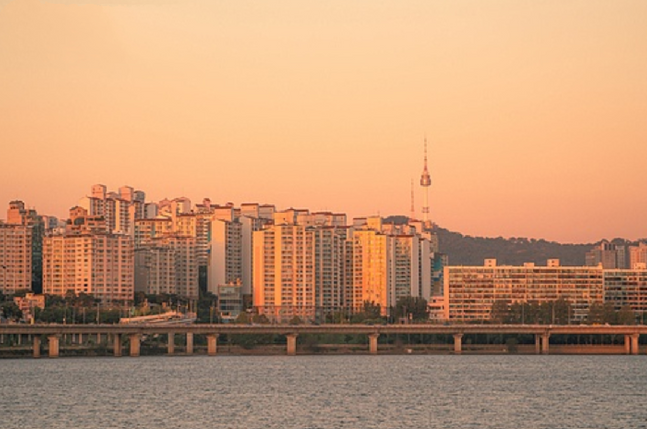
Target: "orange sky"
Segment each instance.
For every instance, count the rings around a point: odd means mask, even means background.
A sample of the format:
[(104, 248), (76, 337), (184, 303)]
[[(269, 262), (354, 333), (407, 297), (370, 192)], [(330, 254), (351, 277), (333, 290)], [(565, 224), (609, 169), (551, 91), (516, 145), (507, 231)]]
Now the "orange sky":
[[(536, 237), (566, 242), (589, 241), (620, 236), (632, 239), (647, 237), (646, 161), (647, 157), (647, 1), (394, 0), (168, 1), (75, 1), (0, 0), (0, 207), (17, 198), (45, 213), (62, 216), (97, 182), (114, 189), (124, 184), (146, 191), (149, 201), (184, 195), (197, 202), (207, 195), (215, 202), (255, 202), (345, 212), (350, 216), (410, 214), (410, 179), (420, 180), (424, 133), (430, 142), (431, 216), (441, 226), (471, 235)], [(416, 189), (416, 211), (421, 214), (422, 193)]]

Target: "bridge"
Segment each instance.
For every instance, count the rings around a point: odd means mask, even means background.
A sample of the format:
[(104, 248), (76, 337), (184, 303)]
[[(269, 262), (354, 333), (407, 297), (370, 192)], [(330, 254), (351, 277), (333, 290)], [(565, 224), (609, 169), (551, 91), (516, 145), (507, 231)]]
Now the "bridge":
[(175, 354), (175, 334), (184, 335), (186, 339), (186, 354), (193, 354), (193, 343), (194, 335), (205, 335), (207, 340), (207, 354), (214, 357), (217, 353), (217, 342), (219, 335), (264, 334), (285, 335), (287, 346), (286, 355), (295, 355), (297, 350), (297, 336), (308, 334), (352, 334), (367, 335), (370, 354), (378, 354), (378, 336), (393, 334), (440, 334), (453, 336), (454, 343), (453, 352), (459, 355), (462, 351), (462, 337), (467, 334), (518, 334), (535, 335), (535, 354), (548, 354), (550, 349), (550, 335), (624, 335), (624, 353), (629, 354), (637, 354), (640, 334), (647, 334), (647, 325), (538, 325), (454, 324), (446, 325), (424, 324), (386, 325), (343, 324), (305, 325), (262, 324), (243, 325), (231, 324), (197, 324), (183, 325), (154, 323), (156, 324), (117, 325), (95, 324), (0, 324), (0, 335), (26, 336), (31, 343), (34, 357), (40, 357), (42, 337), (46, 338), (48, 342), (47, 352), (49, 357), (58, 357), (60, 350), (60, 338), (64, 335), (96, 335), (99, 339), (103, 334), (112, 339), (113, 353), (116, 357), (122, 356), (122, 339), (125, 335), (129, 340), (129, 355), (133, 357), (140, 356), (141, 336), (160, 334), (168, 335), (168, 354)]

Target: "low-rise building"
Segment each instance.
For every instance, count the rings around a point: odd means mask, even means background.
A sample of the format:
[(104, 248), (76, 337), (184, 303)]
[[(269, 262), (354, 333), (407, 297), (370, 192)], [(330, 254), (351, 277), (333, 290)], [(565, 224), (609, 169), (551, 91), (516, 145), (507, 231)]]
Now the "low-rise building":
[(522, 266), (498, 266), (495, 259), (486, 259), (484, 266), (447, 266), (444, 270), (445, 319), (449, 321), (489, 321), (493, 304), (498, 301), (505, 301), (513, 303), (537, 302), (541, 303), (563, 299), (569, 302), (571, 307), (570, 319), (574, 321), (583, 321), (586, 317), (592, 303), (602, 303), (604, 299), (604, 281), (602, 266), (559, 266), (559, 260), (553, 259), (549, 260), (547, 266), (536, 266), (532, 263), (527, 263)]

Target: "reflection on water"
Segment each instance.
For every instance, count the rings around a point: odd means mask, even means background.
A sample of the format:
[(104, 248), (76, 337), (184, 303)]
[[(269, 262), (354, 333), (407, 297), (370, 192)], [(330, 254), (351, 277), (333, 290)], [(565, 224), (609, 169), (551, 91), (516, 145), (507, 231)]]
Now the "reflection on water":
[(84, 358), (52, 360), (0, 360), (0, 427), (11, 428), (422, 428), (647, 428), (646, 394), (647, 390), (647, 361), (645, 356), (337, 356), (171, 357), (162, 356), (134, 358)]

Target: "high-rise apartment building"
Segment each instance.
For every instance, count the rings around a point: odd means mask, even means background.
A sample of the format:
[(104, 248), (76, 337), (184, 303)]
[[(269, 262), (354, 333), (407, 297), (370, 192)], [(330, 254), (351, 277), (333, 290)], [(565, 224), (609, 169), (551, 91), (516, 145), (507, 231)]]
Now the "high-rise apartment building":
[(389, 293), (389, 271), (388, 248), (389, 244), (388, 237), (378, 229), (373, 229), (369, 227), (365, 229), (354, 229), (352, 235), (352, 261), (353, 267), (352, 274), (353, 278), (351, 291), (349, 295), (350, 299), (349, 306), (355, 312), (361, 312), (366, 302), (379, 305), (383, 315), (387, 315), (387, 310), (390, 304)]
[(85, 196), (79, 200), (78, 205), (86, 210), (89, 216), (104, 216), (109, 233), (117, 233), (134, 234), (134, 220), (146, 216), (145, 207), (145, 193), (141, 191), (136, 191), (132, 187), (126, 186), (121, 187), (118, 192), (108, 192), (105, 185), (98, 184), (91, 187), (91, 196)]
[(166, 235), (154, 238), (139, 246), (135, 251), (135, 291), (141, 291), (147, 294), (173, 294), (192, 299), (197, 299), (199, 295), (199, 274), (196, 253), (196, 238), (176, 235)]
[(32, 229), (26, 225), (18, 224), (7, 224), (0, 221), (0, 292), (7, 294), (13, 294), (18, 291), (23, 290), (31, 290), (32, 286)]
[(66, 230), (63, 234), (48, 234), (43, 241), (43, 293), (63, 296), (69, 291), (90, 294), (104, 302), (128, 302), (134, 298), (134, 244), (131, 236), (124, 234), (114, 234), (108, 231), (103, 217), (88, 215), (85, 209), (78, 207), (72, 209)]
[(640, 264), (647, 264), (647, 243), (643, 242), (639, 242), (637, 246), (629, 246), (629, 267), (627, 268), (633, 269)]
[(316, 315), (316, 298), (314, 261), (315, 255), (314, 236), (308, 227), (287, 222), (282, 224), (269, 226), (262, 230), (253, 232), (254, 262), (254, 286), (253, 303), (258, 312), (265, 315), (271, 319), (286, 322), (295, 316), (307, 320), (313, 320)]
[(434, 252), (437, 248), (437, 241), (434, 235), (427, 231), (421, 233), (415, 225), (384, 224), (380, 217), (354, 218), (353, 238), (353, 291), (349, 294), (354, 311), (361, 311), (365, 301), (380, 305), (383, 314), (387, 315), (390, 308), (394, 307), (402, 297), (419, 297), (429, 300), (432, 292), (432, 279), (434, 264)]
[(586, 266), (595, 266), (600, 265), (605, 269), (622, 269), (627, 268), (626, 247), (621, 245), (616, 245), (605, 240), (585, 254)]
[(324, 314), (328, 314), (345, 309), (345, 290), (351, 287), (352, 276), (347, 272), (346, 265), (349, 258), (348, 254), (350, 247), (348, 246), (350, 242), (348, 238), (349, 230), (346, 226), (335, 225), (333, 221), (328, 224), (309, 228), (314, 237), (314, 244), (315, 248), (314, 257), (315, 289), (315, 307)]
[(274, 214), (273, 224), (267, 224), (260, 230), (253, 232), (253, 300), (256, 310), (275, 320), (286, 321), (295, 316), (308, 320), (321, 320), (327, 314), (344, 310), (352, 310), (353, 267), (351, 229), (345, 225), (345, 215), (328, 213), (310, 213), (305, 210), (288, 209)]
[(20, 225), (26, 226), (30, 230), (31, 242), (31, 249), (30, 253), (31, 261), (31, 284), (28, 288), (37, 293), (42, 293), (42, 242), (47, 226), (43, 217), (37, 214), (36, 210), (27, 208), (22, 201), (10, 201), (7, 213), (7, 224)]
[(238, 220), (233, 220), (233, 215), (230, 220), (220, 219), (213, 219), (210, 224), (210, 247), (208, 273), (208, 290), (216, 295), (219, 285), (242, 282), (242, 225)]

